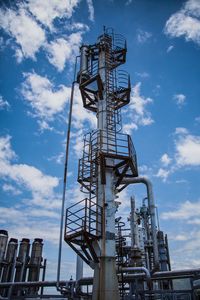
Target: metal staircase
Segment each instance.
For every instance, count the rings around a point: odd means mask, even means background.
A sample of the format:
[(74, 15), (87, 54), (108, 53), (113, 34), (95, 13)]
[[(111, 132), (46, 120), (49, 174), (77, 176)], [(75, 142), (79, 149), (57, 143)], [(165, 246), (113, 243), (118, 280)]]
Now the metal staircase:
[(126, 59), (126, 42), (123, 36), (114, 34), (113, 31), (107, 30), (98, 39), (97, 43), (89, 46), (85, 45), (81, 46), (81, 53), (80, 70), (77, 77), (84, 107), (89, 110), (97, 113), (97, 118), (99, 118), (99, 106), (105, 117), (104, 127), (98, 129), (86, 134), (84, 137), (83, 156), (79, 161), (78, 176), (78, 181), (81, 186), (81, 191), (85, 193), (86, 198), (74, 205), (68, 208), (66, 213), (65, 240), (74, 251), (83, 258), (85, 262), (91, 265), (91, 261), (98, 262), (97, 247), (98, 249), (98, 240), (102, 238), (103, 233), (102, 230), (104, 214), (104, 206), (98, 204), (98, 184), (106, 185), (106, 170), (111, 170), (115, 179), (114, 184), (115, 193), (119, 192), (127, 186), (122, 183), (124, 178), (138, 176), (136, 154), (130, 135), (121, 133), (121, 108), (130, 102), (130, 79), (128, 73), (121, 70), (117, 70), (117, 67), (124, 63)]

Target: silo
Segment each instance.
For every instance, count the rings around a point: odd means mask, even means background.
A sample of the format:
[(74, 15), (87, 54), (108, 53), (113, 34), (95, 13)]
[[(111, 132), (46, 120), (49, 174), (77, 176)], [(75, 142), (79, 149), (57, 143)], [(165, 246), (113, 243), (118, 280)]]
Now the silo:
[[(30, 260), (29, 267), (28, 281), (39, 281), (40, 271), (40, 270), (42, 259), (43, 240), (38, 238), (36, 238), (33, 243), (32, 245), (31, 256)], [(38, 292), (38, 288), (37, 287), (33, 287), (29, 289), (29, 294), (35, 294)]]
[(5, 254), (7, 245), (8, 237), (8, 232), (5, 230), (0, 230), (0, 282), (1, 280), (1, 275), (3, 267), (4, 260), (5, 258)]
[(12, 280), (12, 270), (14, 266), (14, 262), (16, 255), (16, 253), (18, 245), (18, 240), (14, 238), (10, 238), (7, 249), (6, 253), (5, 264), (3, 271), (2, 280), (2, 282), (8, 282)]
[(29, 260), (30, 242), (30, 240), (25, 238), (24, 237), (20, 243), (19, 251), (17, 259), (17, 264), (15, 278), (15, 282), (25, 281), (26, 280), (26, 276), (27, 266)]
[[(14, 274), (15, 268), (15, 263), (17, 251), (18, 245), (18, 240), (14, 238), (10, 238), (7, 248), (5, 262), (3, 270), (2, 279), (1, 281), (4, 282), (9, 282), (13, 281)], [(0, 294), (6, 297), (7, 295), (8, 290), (6, 289), (2, 289), (0, 292)]]

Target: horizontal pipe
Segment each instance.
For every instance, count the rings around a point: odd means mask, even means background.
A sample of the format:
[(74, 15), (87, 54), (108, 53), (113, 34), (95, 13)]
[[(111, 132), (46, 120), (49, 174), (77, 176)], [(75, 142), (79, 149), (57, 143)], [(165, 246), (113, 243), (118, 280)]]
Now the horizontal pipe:
[[(188, 269), (169, 271), (156, 272), (151, 276), (150, 277), (150, 273), (147, 268), (141, 267), (123, 267), (125, 268), (121, 268), (122, 272), (128, 272), (141, 271), (144, 273), (128, 274), (124, 275), (124, 278), (130, 279), (134, 279), (138, 277), (142, 277), (146, 276), (147, 278), (151, 278), (152, 280), (167, 279), (178, 278), (195, 275), (195, 273), (200, 273), (200, 268), (192, 269)], [(1, 282), (0, 284), (0, 288), (7, 288), (11, 286), (22, 287), (36, 286), (41, 287), (51, 287), (56, 286), (57, 281), (36, 281), (32, 282)], [(59, 281), (59, 286), (65, 286), (68, 284), (74, 284), (79, 286), (84, 285), (92, 285), (93, 283), (93, 277), (84, 277), (77, 281), (73, 280), (65, 281)]]
[(196, 273), (199, 273), (200, 275), (200, 268), (195, 268), (197, 269), (188, 269), (178, 270), (168, 271), (156, 272), (152, 275), (153, 279), (154, 277), (171, 276), (188, 275), (192, 275)]
[[(31, 282), (1, 282), (0, 284), (0, 288), (4, 288), (12, 286), (19, 287), (29, 287), (33, 286), (44, 287), (51, 287), (56, 286), (57, 282), (58, 281), (35, 281)], [(81, 286), (82, 285), (91, 285), (93, 282), (93, 278), (91, 277), (86, 277), (77, 281), (75, 280), (63, 281), (59, 281), (59, 286), (65, 286), (68, 284), (76, 284)]]
[(150, 281), (151, 277), (150, 273), (148, 269), (144, 267), (122, 267), (121, 270), (123, 272), (130, 272), (141, 271), (145, 273), (146, 276)]

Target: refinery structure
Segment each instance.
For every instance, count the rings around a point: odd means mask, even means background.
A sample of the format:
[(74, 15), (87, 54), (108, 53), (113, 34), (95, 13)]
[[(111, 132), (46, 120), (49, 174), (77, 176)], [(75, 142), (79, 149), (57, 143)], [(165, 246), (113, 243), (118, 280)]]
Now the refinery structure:
[[(121, 300), (144, 299), (199, 299), (198, 292), (200, 285), (200, 268), (184, 270), (171, 270), (170, 257), (167, 235), (160, 228), (153, 192), (153, 188), (149, 179), (139, 176), (138, 172), (136, 152), (131, 136), (122, 132), (121, 108), (127, 105), (130, 100), (131, 84), (129, 74), (120, 68), (126, 61), (127, 46), (125, 38), (121, 35), (108, 28), (98, 38), (94, 45), (82, 45), (80, 49), (80, 56), (77, 60), (80, 66), (72, 86), (66, 153), (64, 184), (61, 218), (60, 243), (59, 247), (57, 281), (45, 281), (46, 259), (42, 258), (43, 240), (35, 239), (31, 248), (29, 239), (23, 239), (18, 246), (18, 240), (11, 238), (8, 242), (8, 233), (4, 230), (0, 230), (0, 299), (64, 299)], [(73, 107), (74, 88), (75, 84), (79, 85), (84, 108), (96, 114), (97, 120), (97, 127), (85, 135), (82, 156), (79, 161), (78, 168), (78, 180), (83, 200), (65, 208), (65, 197), (71, 122)], [(129, 186), (141, 184), (145, 186), (146, 194), (140, 201), (141, 205), (137, 208), (134, 193), (130, 199), (129, 213), (124, 220), (120, 215), (120, 203), (118, 199), (120, 192)], [(67, 280), (60, 279), (62, 245), (63, 239), (73, 250), (77, 256), (76, 278)], [(88, 264), (93, 271), (93, 277), (83, 277), (83, 264)], [(55, 291), (54, 295), (50, 295), (47, 287), (54, 287)]]

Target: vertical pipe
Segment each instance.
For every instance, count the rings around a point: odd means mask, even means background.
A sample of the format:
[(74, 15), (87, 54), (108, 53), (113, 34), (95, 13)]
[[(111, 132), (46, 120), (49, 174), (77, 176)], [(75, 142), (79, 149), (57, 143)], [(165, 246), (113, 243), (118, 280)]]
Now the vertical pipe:
[[(46, 271), (46, 267), (47, 261), (48, 260), (44, 259), (43, 269), (42, 276), (42, 281), (45, 281)], [(42, 297), (44, 289), (44, 288), (42, 285), (41, 290), (40, 296), (41, 295)]]
[(143, 183), (145, 184), (147, 189), (148, 205), (150, 213), (151, 225), (151, 230), (153, 246), (153, 252), (154, 258), (153, 256), (154, 264), (154, 268), (159, 269), (159, 258), (158, 251), (157, 236), (156, 217), (156, 212), (152, 186), (150, 180), (144, 177), (138, 177), (134, 178), (128, 178), (123, 180), (123, 183), (128, 184), (132, 184)]
[(78, 255), (77, 254), (76, 265), (76, 279), (77, 281), (82, 278), (83, 278), (83, 262), (82, 258)]
[(74, 76), (74, 80), (72, 84), (71, 94), (70, 99), (70, 106), (69, 110), (68, 127), (67, 131), (66, 148), (65, 157), (64, 172), (63, 187), (62, 200), (61, 207), (60, 226), (59, 239), (58, 252), (58, 256), (57, 275), (57, 290), (60, 291), (59, 283), (60, 279), (61, 264), (62, 248), (63, 230), (65, 211), (65, 202), (66, 192), (67, 182), (68, 162), (69, 149), (70, 141), (71, 126), (72, 116), (72, 112), (74, 96), (74, 91), (76, 80), (75, 82), (76, 73), (77, 61), (78, 57), (77, 55), (75, 63)]
[(132, 248), (139, 248), (139, 237), (138, 226), (136, 218), (135, 207), (135, 201), (134, 197), (131, 197), (131, 214), (130, 218), (131, 236), (131, 244)]

